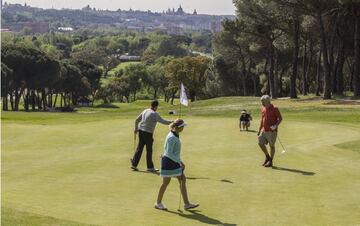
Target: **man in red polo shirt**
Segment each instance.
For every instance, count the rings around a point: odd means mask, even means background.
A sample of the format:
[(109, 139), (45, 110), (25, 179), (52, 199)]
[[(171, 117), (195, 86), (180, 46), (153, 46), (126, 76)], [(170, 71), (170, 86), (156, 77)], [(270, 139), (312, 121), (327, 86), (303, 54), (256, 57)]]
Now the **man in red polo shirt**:
[[(261, 97), (261, 101), (263, 106), (261, 112), (262, 110), (262, 115), (259, 129), (258, 134), (258, 139), (259, 145), (261, 149), (264, 153), (266, 158), (262, 166), (268, 167), (272, 167), (273, 163), (273, 159), (275, 154), (275, 144), (277, 136), (277, 131), (278, 127), (282, 120), (282, 117), (277, 107), (274, 107), (271, 103), (270, 98), (267, 94)], [(267, 150), (265, 144), (269, 144), (271, 150), (270, 155)]]

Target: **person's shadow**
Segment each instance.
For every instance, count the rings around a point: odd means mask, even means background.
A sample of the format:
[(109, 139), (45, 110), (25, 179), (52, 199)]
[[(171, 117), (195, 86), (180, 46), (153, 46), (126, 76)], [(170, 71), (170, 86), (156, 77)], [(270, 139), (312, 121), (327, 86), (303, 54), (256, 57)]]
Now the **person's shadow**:
[(244, 132), (256, 133), (259, 131), (251, 130), (250, 129)]
[(155, 175), (159, 175), (161, 174), (157, 171), (153, 172), (153, 171), (137, 170), (132, 170), (132, 172), (138, 173), (151, 174)]
[(187, 210), (188, 213), (192, 213), (190, 214), (186, 214), (183, 212), (182, 211), (180, 212), (171, 211), (167, 210), (166, 212), (179, 215), (180, 216), (188, 219), (195, 220), (196, 220), (203, 223), (213, 225), (231, 226), (235, 226), (238, 224), (233, 224), (221, 222), (221, 221), (214, 218), (212, 218), (200, 213), (202, 211), (196, 210)]
[(315, 175), (315, 172), (305, 171), (294, 169), (285, 168), (281, 167), (274, 166), (271, 168), (275, 170), (286, 171), (296, 173), (297, 173), (307, 176), (311, 176)]

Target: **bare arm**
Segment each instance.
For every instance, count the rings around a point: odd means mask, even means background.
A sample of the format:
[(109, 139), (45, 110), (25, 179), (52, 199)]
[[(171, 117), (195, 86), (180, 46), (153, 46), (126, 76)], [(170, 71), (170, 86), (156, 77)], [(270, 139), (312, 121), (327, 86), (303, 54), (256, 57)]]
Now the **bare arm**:
[(260, 124), (258, 132), (258, 137), (260, 134), (261, 130), (263, 126), (263, 117), (261, 114)]

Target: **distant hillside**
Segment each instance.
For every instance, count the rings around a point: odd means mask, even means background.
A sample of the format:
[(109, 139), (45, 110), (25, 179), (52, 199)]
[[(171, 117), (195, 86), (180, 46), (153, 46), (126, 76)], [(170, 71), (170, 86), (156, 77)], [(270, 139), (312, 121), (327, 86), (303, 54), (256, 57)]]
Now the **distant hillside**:
[[(17, 32), (24, 28), (23, 23), (35, 23), (44, 22), (49, 24), (49, 29), (56, 30), (62, 27), (72, 27), (74, 30), (86, 27), (108, 27), (121, 28), (138, 31), (149, 32), (156, 30), (162, 30), (172, 34), (179, 34), (188, 31), (196, 31), (209, 30), (213, 32), (219, 32), (221, 29), (221, 21), (227, 18), (232, 19), (235, 17), (231, 15), (225, 16), (206, 15), (193, 13), (184, 13), (180, 7), (177, 11), (168, 9), (168, 11), (161, 13), (155, 13), (150, 11), (116, 10), (118, 11), (100, 10), (87, 6), (82, 9), (45, 9), (32, 7), (27, 5), (13, 4), (4, 4), (2, 11), (2, 28)], [(31, 28), (34, 25), (28, 24)]]

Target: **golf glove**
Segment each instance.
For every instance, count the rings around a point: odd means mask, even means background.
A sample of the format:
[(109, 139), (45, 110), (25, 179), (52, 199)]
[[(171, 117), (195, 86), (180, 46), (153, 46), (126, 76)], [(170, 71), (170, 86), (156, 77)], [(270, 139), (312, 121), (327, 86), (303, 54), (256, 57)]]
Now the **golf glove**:
[(273, 125), (269, 127), (272, 129), (270, 130), (276, 130), (277, 126), (278, 125)]

